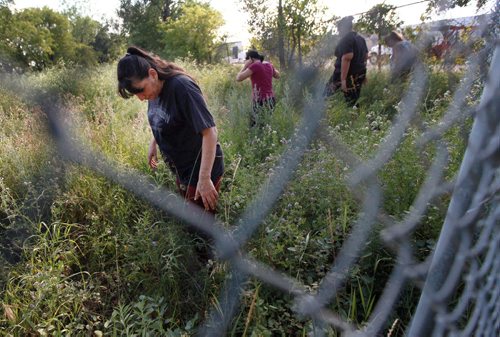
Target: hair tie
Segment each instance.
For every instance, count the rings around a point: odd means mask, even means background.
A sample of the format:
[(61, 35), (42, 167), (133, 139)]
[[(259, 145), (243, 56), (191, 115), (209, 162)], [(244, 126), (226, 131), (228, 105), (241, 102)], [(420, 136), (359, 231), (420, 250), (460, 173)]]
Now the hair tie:
[(125, 57), (130, 56), (131, 56), (131, 54), (127, 52), (125, 55)]

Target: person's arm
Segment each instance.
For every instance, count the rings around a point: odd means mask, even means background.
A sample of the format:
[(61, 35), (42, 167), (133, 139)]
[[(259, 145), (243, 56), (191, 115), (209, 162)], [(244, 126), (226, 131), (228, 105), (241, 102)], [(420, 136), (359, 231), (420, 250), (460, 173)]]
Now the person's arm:
[(280, 78), (280, 74), (277, 69), (273, 67), (273, 76), (275, 79), (279, 79)]
[(391, 74), (394, 80), (398, 77), (401, 70), (402, 62), (401, 64), (401, 59), (402, 53), (400, 44), (398, 42), (392, 49), (392, 55), (391, 62), (392, 60), (391, 67)]
[(347, 85), (347, 77), (349, 70), (351, 61), (353, 58), (354, 54), (355, 53), (351, 52), (349, 53), (343, 54), (341, 60), (341, 90), (345, 92), (348, 90)]
[(249, 66), (253, 63), (252, 59), (248, 59), (250, 60), (246, 60), (243, 67), (239, 73), (237, 74), (236, 81), (242, 81), (249, 77), (253, 74), (252, 70), (249, 69)]
[(216, 127), (212, 127), (201, 130), (202, 138), (202, 150), (200, 168), (198, 182), (195, 195), (195, 200), (201, 197), (206, 210), (215, 209), (217, 204), (218, 194), (211, 180), (211, 173), (215, 159), (217, 140), (217, 131)]
[(157, 145), (156, 141), (154, 137), (153, 136), (149, 146), (148, 155), (148, 164), (150, 168), (154, 170), (156, 169), (158, 164), (157, 153)]
[(392, 53), (393, 63), (395, 65), (399, 64), (400, 60), (400, 50), (399, 45), (395, 45), (392, 49)]

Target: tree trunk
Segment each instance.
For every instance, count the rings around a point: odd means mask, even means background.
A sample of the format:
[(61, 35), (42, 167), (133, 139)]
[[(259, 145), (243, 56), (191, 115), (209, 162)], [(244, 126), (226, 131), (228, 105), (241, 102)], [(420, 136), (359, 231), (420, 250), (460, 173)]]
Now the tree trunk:
[(165, 1), (162, 14), (162, 21), (165, 22), (171, 15), (171, 10), (172, 0), (165, 0)]
[(284, 48), (284, 35), (283, 31), (284, 21), (283, 13), (282, 0), (279, 0), (278, 11), (278, 53), (279, 57), (280, 69), (285, 69), (286, 67), (285, 55)]
[(377, 62), (377, 66), (379, 73), (381, 70), (382, 57), (381, 50), (381, 39), (382, 37), (380, 32), (379, 30), (378, 37), (378, 49)]
[(288, 62), (288, 68), (290, 69), (294, 69), (295, 67), (295, 52), (297, 44), (296, 37), (294, 33), (292, 32), (291, 36), (292, 38), (292, 45), (290, 49), (290, 52)]
[(379, 13), (378, 16), (378, 52), (377, 65), (379, 73), (381, 71), (381, 67), (382, 57), (381, 52), (382, 26), (382, 20), (381, 13)]
[(299, 26), (298, 29), (297, 33), (298, 47), (298, 60), (299, 68), (302, 68), (302, 56), (301, 39), (301, 26)]

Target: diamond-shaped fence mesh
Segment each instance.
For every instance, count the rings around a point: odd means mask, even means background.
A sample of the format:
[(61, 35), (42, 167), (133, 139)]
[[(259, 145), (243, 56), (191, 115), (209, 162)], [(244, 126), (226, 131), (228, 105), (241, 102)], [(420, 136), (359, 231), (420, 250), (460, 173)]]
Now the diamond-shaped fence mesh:
[[(213, 307), (199, 332), (199, 336), (224, 336), (239, 307), (245, 283), (252, 277), (294, 297), (294, 310), (298, 316), (312, 319), (315, 323), (314, 336), (326, 336), (326, 327), (332, 327), (344, 336), (378, 336), (387, 325), (397, 301), (407, 282), (422, 288), (421, 298), (405, 335), (413, 337), (440, 336), (500, 336), (500, 261), (498, 257), (500, 244), (500, 49), (498, 37), (498, 9), (481, 27), (486, 43), (482, 51), (469, 58), (466, 72), (447, 112), (437, 126), (423, 131), (418, 141), (421, 147), (434, 142), (437, 152), (411, 209), (403, 219), (397, 221), (382, 212), (383, 191), (377, 177), (382, 167), (389, 161), (403, 141), (411, 121), (415, 118), (428, 81), (427, 69), (421, 63), (415, 70), (396, 119), (374, 156), (364, 162), (321, 123), (326, 104), (322, 94), (325, 83), (315, 80), (318, 73), (314, 68), (307, 68), (296, 74), (299, 83), (311, 83), (312, 98), (304, 105), (302, 119), (293, 138), (282, 155), (276, 167), (238, 220), (237, 225), (229, 230), (211, 216), (188, 204), (165, 189), (154, 187), (145, 176), (119, 170), (105, 157), (75, 143), (67, 126), (59, 119), (60, 109), (45, 97), (35, 98), (49, 118), (50, 130), (61, 157), (68, 161), (79, 163), (123, 187), (135, 195), (212, 237), (218, 258), (227, 262), (229, 266), (224, 286), (219, 295), (217, 306)], [(352, 168), (345, 183), (360, 203), (360, 210), (350, 235), (314, 294), (297, 280), (254, 259), (244, 251), (244, 246), (255, 233), (291, 180), (304, 151), (314, 139), (320, 139), (330, 147), (332, 155)], [(395, 253), (397, 258), (383, 292), (375, 304), (373, 312), (363, 327), (357, 326), (329, 308), (331, 301), (342, 288), (350, 271), (356, 264), (368, 240), (375, 233), (380, 234), (387, 247)], [(414, 256), (411, 239), (431, 201), (449, 190), (453, 192), (441, 233), (433, 252), (426, 261), (420, 262)], [(448, 158), (443, 136), (450, 128), (463, 122), (472, 112), (474, 119), (466, 151), (456, 179), (451, 183), (442, 178)], [(475, 80), (483, 75), (486, 79), (480, 103), (471, 109), (465, 106), (465, 98)], [(377, 224), (383, 224), (382, 230), (375, 232)], [(491, 65), (485, 74), (483, 64)]]

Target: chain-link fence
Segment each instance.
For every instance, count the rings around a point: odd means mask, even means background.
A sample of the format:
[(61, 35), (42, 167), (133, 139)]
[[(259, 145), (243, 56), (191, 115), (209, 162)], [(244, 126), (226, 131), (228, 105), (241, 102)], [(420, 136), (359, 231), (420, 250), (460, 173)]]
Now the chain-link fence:
[[(121, 172), (102, 155), (76, 144), (59, 117), (61, 109), (44, 96), (35, 98), (49, 118), (50, 130), (62, 158), (82, 165), (118, 184), (134, 194), (213, 238), (218, 259), (226, 261), (229, 267), (224, 286), (214, 307), (199, 332), (199, 336), (223, 336), (231, 323), (239, 306), (245, 282), (250, 278), (256, 278), (294, 297), (294, 310), (298, 316), (312, 319), (315, 323), (314, 336), (324, 336), (328, 325), (346, 336), (378, 336), (388, 323), (396, 303), (407, 282), (423, 288), (420, 301), (406, 334), (412, 337), (441, 336), (500, 336), (500, 260), (497, 256), (500, 245), (500, 47), (498, 37), (498, 4), (495, 13), (481, 26), (486, 43), (482, 51), (469, 58), (465, 75), (446, 114), (437, 126), (424, 131), (418, 141), (421, 147), (434, 142), (437, 150), (424, 182), (410, 210), (402, 220), (396, 221), (382, 212), (383, 191), (376, 176), (401, 145), (411, 121), (415, 118), (427, 84), (427, 71), (423, 63), (417, 66), (402, 102), (400, 112), (377, 152), (370, 160), (363, 161), (321, 124), (326, 102), (322, 96), (325, 83), (316, 80), (317, 70), (308, 67), (296, 74), (302, 84), (309, 83), (313, 98), (304, 105), (303, 116), (294, 137), (282, 155), (273, 173), (262, 185), (261, 190), (249, 204), (233, 229), (227, 230), (212, 216), (174, 196), (168, 190), (155, 188), (144, 175)], [(317, 137), (329, 145), (334, 156), (352, 168), (346, 183), (360, 203), (359, 215), (350, 235), (314, 294), (296, 280), (252, 258), (243, 249), (275, 204), (293, 175), (305, 149)], [(378, 223), (383, 223), (381, 236), (386, 245), (396, 253), (396, 262), (382, 294), (364, 327), (357, 326), (329, 308), (330, 302), (342, 288), (350, 271), (356, 262)], [(432, 255), (424, 262), (418, 262), (413, 253), (411, 239), (431, 201), (452, 189), (453, 193), (439, 239)], [(446, 147), (441, 136), (450, 128), (463, 122), (472, 112), (474, 120), (467, 148), (457, 178), (451, 183), (445, 180), (443, 174), (447, 161)], [(465, 98), (477, 76), (485, 76), (485, 87), (479, 104), (471, 109), (466, 107)], [(482, 73), (484, 63), (491, 64), (487, 74)]]

